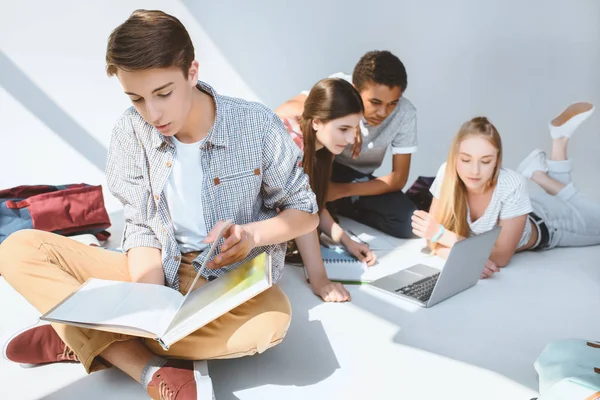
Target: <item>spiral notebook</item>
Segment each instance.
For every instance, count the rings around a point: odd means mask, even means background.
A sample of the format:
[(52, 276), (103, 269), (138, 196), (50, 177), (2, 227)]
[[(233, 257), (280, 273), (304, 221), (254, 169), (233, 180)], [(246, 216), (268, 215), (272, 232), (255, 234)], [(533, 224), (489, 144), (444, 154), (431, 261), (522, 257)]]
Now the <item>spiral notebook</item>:
[[(365, 283), (371, 280), (366, 277), (368, 267), (366, 263), (360, 261), (340, 246), (330, 247), (329, 248), (322, 245), (320, 247), (321, 253), (328, 277), (332, 281), (347, 283)], [(308, 276), (305, 267), (305, 275), (308, 280)]]

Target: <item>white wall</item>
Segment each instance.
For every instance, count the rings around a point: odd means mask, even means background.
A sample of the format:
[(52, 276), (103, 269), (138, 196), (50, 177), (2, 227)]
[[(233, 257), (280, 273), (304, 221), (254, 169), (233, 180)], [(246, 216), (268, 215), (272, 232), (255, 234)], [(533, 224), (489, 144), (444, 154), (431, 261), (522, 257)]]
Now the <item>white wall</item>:
[[(125, 1), (83, 2), (72, 0), (36, 1), (35, 6), (22, 2), (0, 0), (0, 161), (0, 188), (24, 184), (85, 182), (93, 184), (104, 184), (104, 163), (113, 123), (130, 104), (116, 78), (108, 78), (104, 71), (104, 59), (107, 39), (112, 29), (125, 20), (132, 11), (138, 8), (157, 8), (178, 16), (187, 27), (198, 47), (199, 59), (208, 58), (214, 62), (203, 64), (203, 79), (217, 83), (220, 89), (232, 94), (254, 100), (258, 98), (212, 43), (195, 19), (181, 2), (157, 1)], [(111, 212), (119, 210), (121, 205), (105, 190), (107, 209)]]
[[(411, 177), (434, 174), (444, 157), (451, 138), (462, 122), (476, 115), (487, 115), (497, 126), (504, 139), (506, 165), (512, 167), (534, 147), (549, 148), (547, 121), (571, 101), (586, 100), (600, 105), (600, 4), (597, 0), (547, 1), (487, 0), (373, 1), (344, 0), (332, 1), (230, 1), (208, 2), (155, 0), (151, 1), (115, 0), (94, 3), (66, 0), (23, 2), (0, 0), (0, 188), (23, 184), (80, 182), (103, 183), (103, 164), (113, 122), (129, 104), (115, 78), (109, 79), (104, 72), (104, 53), (108, 34), (136, 8), (160, 8), (179, 17), (189, 30), (196, 47), (202, 78), (224, 93), (259, 101), (273, 107), (332, 72), (351, 70), (362, 53), (372, 49), (390, 49), (406, 63), (410, 82), (406, 95), (419, 109), (420, 150), (414, 157)], [(600, 198), (596, 171), (600, 171), (600, 116), (594, 115), (577, 134), (570, 150), (575, 159), (575, 181), (587, 191)], [(106, 193), (109, 212), (121, 207)]]

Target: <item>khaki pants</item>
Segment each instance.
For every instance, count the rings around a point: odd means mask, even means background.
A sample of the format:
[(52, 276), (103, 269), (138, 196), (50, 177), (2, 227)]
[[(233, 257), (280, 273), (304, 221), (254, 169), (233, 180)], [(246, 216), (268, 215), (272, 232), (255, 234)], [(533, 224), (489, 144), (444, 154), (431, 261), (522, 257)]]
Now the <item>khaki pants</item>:
[[(0, 272), (7, 282), (41, 313), (45, 313), (73, 292), (89, 278), (130, 281), (127, 259), (125, 254), (83, 244), (63, 236), (36, 230), (22, 230), (11, 235), (0, 246)], [(287, 331), (291, 318), (291, 309), (287, 297), (279, 287), (274, 286), (266, 291), (172, 345), (168, 351), (164, 351), (155, 340), (139, 339), (154, 353), (164, 357), (198, 360), (238, 357), (260, 353), (281, 342)], [(59, 336), (75, 353), (88, 373), (106, 367), (105, 362), (97, 356), (114, 342), (133, 339), (129, 336), (57, 324), (51, 324)], [(188, 253), (183, 256), (179, 271), (180, 291), (187, 291), (197, 273), (191, 263), (197, 253)]]

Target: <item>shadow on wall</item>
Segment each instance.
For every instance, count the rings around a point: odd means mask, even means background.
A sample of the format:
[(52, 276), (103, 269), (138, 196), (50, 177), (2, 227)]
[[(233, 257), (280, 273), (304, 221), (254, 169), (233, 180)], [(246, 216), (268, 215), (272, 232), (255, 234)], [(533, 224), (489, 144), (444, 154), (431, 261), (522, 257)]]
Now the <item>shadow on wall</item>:
[[(340, 18), (329, 17), (339, 15), (340, 2), (327, 2), (312, 0), (301, 2), (265, 2), (258, 6), (253, 2), (236, 2), (235, 12), (217, 2), (198, 2), (183, 0), (185, 5), (242, 78), (267, 106), (274, 108), (287, 99), (296, 95), (302, 90), (309, 90), (317, 81), (337, 72), (351, 73), (358, 59), (367, 51), (385, 47), (385, 42), (364, 39), (364, 30), (368, 28), (359, 23), (365, 4), (356, 0), (349, 0), (342, 5), (346, 10)], [(377, 20), (378, 31), (377, 36), (386, 39), (393, 33), (398, 34), (396, 15), (380, 13)], [(331, 37), (339, 39), (339, 46), (331, 46)], [(202, 43), (197, 43), (198, 54), (202, 54)], [(355, 13), (358, 20), (354, 21), (347, 16)], [(308, 28), (317, 25), (318, 29)]]
[(4, 52), (0, 51), (0, 85), (4, 88), (30, 112), (51, 129), (91, 163), (104, 172), (106, 161), (106, 150), (104, 146), (74, 120), (49, 97), (16, 65), (12, 62)]

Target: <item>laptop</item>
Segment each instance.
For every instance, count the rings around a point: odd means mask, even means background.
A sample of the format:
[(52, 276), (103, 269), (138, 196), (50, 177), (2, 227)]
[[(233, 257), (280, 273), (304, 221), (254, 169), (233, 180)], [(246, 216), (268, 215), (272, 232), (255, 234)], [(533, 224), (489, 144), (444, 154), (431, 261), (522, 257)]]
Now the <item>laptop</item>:
[(371, 282), (370, 286), (410, 301), (424, 307), (430, 307), (475, 285), (478, 281), (498, 237), (501, 228), (497, 227), (485, 233), (470, 237), (458, 242), (453, 246), (445, 263), (442, 270), (428, 265), (418, 264), (406, 269)]

